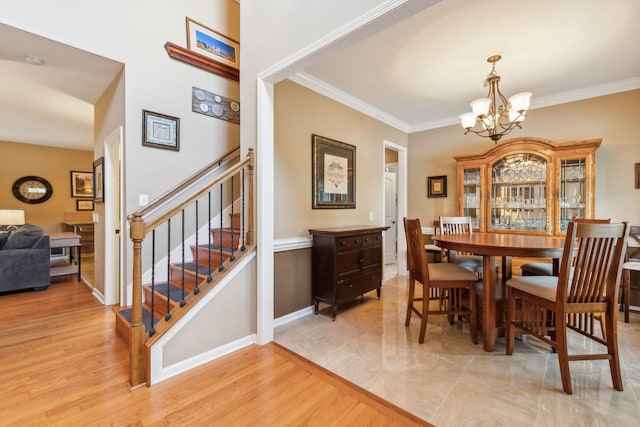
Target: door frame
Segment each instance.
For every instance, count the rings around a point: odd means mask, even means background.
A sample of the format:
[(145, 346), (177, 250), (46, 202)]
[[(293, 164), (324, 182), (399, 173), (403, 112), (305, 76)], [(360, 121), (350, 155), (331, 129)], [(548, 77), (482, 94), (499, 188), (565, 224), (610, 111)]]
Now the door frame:
[(105, 184), (105, 188), (113, 189), (113, 191), (105, 191), (104, 212), (104, 305), (111, 305), (118, 304), (126, 305), (127, 292), (123, 287), (126, 282), (123, 277), (122, 255), (124, 251), (122, 235), (122, 229), (118, 235), (114, 232), (119, 222), (121, 228), (124, 223), (123, 213), (124, 199), (123, 175), (121, 163), (123, 140), (123, 127), (119, 126), (104, 139), (104, 160), (105, 180), (109, 181)]
[[(382, 162), (381, 169), (384, 170), (385, 164), (385, 160), (384, 151), (387, 149), (398, 152), (398, 159), (396, 175), (398, 200), (397, 205), (397, 261), (398, 274), (406, 275), (407, 269), (406, 240), (400, 237), (404, 235), (404, 226), (400, 219), (406, 217), (407, 213), (407, 167), (408, 151), (407, 147), (395, 143), (384, 139), (382, 150)], [(382, 212), (384, 212), (384, 204), (385, 200), (384, 195), (385, 191), (384, 178), (384, 172), (381, 179), (382, 199)]]

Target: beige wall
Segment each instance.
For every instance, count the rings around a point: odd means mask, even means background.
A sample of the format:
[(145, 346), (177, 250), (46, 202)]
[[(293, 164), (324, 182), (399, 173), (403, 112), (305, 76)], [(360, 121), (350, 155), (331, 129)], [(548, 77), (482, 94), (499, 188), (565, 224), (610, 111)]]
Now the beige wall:
[[(558, 142), (597, 138), (602, 138), (602, 143), (596, 154), (596, 217), (607, 217), (640, 225), (640, 191), (634, 188), (633, 175), (634, 163), (640, 162), (640, 144), (637, 137), (640, 133), (640, 89), (618, 94), (589, 99), (530, 111), (520, 130), (513, 131), (507, 138), (526, 136), (540, 137)], [(453, 155), (480, 153), (494, 147), (491, 140), (473, 135), (464, 135), (464, 130), (458, 125), (416, 133), (409, 135), (408, 166), (409, 177), (408, 216), (420, 218), (423, 224), (431, 223), (438, 215), (456, 214), (456, 164)], [(431, 199), (426, 197), (426, 184), (427, 176), (448, 175), (448, 198)]]
[[(275, 189), (274, 200), (276, 208), (274, 237), (278, 239), (308, 235), (309, 228), (361, 225), (380, 225), (384, 223), (383, 212), (384, 140), (406, 146), (408, 136), (404, 133), (286, 79), (275, 86)], [(356, 209), (312, 209), (312, 133), (356, 146)], [(369, 222), (369, 212), (373, 212), (374, 220)]]
[[(63, 212), (76, 212), (76, 203), (79, 199), (71, 197), (70, 171), (77, 171), (92, 172), (93, 152), (87, 151), (55, 148), (28, 144), (0, 141), (0, 151), (3, 161), (0, 171), (0, 209), (14, 209), (25, 210), (25, 222), (40, 226), (48, 233), (62, 231)], [(49, 181), (53, 188), (52, 198), (42, 203), (36, 204), (28, 204), (20, 201), (13, 196), (12, 189), (13, 183), (19, 178), (28, 175), (33, 175), (41, 177)]]

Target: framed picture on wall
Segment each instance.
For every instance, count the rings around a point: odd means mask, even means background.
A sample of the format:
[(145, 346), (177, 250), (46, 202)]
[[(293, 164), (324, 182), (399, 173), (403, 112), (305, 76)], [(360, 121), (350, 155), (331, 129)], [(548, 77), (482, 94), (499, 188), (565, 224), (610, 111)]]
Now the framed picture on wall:
[(188, 49), (208, 57), (221, 64), (238, 70), (240, 57), (239, 54), (240, 47), (239, 42), (228, 37), (187, 17), (186, 19), (187, 27), (187, 43)]
[(149, 111), (143, 109), (143, 138), (142, 145), (152, 147), (178, 151), (180, 148), (179, 144), (180, 122), (179, 118)]
[(93, 198), (94, 203), (104, 203), (104, 156), (94, 161), (93, 166), (94, 189)]
[(636, 189), (640, 189), (640, 163), (635, 163), (635, 187)]
[(355, 209), (356, 148), (355, 146), (317, 135), (312, 135), (312, 209)]
[(70, 171), (71, 191), (71, 197), (78, 198), (89, 198), (93, 197), (93, 172)]
[(94, 204), (93, 200), (77, 200), (76, 203), (76, 210), (79, 211), (92, 211), (94, 208)]
[(432, 177), (428, 177), (428, 197), (431, 198), (443, 197), (447, 197), (447, 176), (434, 176)]

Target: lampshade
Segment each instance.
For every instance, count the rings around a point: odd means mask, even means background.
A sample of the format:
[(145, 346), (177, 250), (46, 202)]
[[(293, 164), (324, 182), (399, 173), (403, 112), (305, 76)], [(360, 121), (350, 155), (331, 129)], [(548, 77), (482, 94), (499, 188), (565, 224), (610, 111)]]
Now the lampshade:
[(0, 225), (8, 225), (12, 226), (23, 225), (25, 224), (25, 219), (24, 210), (0, 210)]
[(488, 114), (491, 101), (491, 99), (487, 98), (480, 98), (471, 102), (470, 105), (475, 116), (484, 116)]
[(518, 112), (525, 111), (529, 108), (530, 103), (530, 99), (533, 93), (530, 92), (523, 92), (514, 95), (508, 99), (511, 106), (511, 110)]

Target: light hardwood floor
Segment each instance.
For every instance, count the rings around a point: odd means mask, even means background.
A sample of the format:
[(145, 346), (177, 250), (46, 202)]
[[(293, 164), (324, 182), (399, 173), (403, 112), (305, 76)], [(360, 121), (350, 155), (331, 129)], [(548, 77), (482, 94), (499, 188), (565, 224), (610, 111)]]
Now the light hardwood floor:
[(373, 425), (392, 426), (430, 425), (274, 343), (264, 346), (252, 346), (149, 388), (145, 387), (130, 391), (128, 387), (128, 352), (124, 341), (115, 335), (114, 318), (111, 308), (100, 305), (83, 284), (79, 284), (70, 275), (70, 280), (54, 282), (47, 291), (0, 295), (0, 426), (138, 426), (161, 425), (194, 426), (284, 426), (292, 425), (345, 426)]

